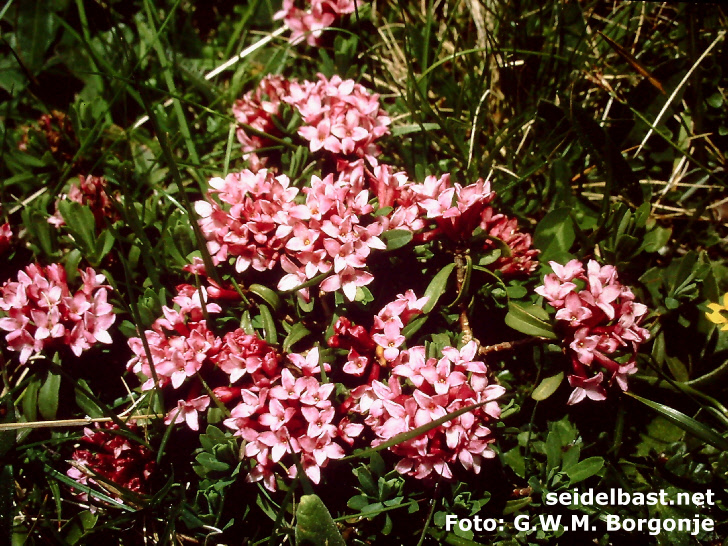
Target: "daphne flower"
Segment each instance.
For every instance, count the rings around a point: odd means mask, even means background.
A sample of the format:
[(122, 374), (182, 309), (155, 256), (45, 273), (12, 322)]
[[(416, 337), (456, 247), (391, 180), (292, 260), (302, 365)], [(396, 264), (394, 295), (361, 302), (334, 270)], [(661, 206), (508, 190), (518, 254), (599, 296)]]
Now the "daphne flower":
[(206, 410), (210, 403), (210, 397), (205, 395), (187, 401), (179, 400), (176, 408), (173, 408), (167, 415), (164, 421), (167, 425), (180, 423), (185, 421), (191, 430), (195, 431), (199, 431), (198, 413)]
[[(570, 405), (586, 399), (602, 400), (607, 396), (603, 385), (604, 375), (600, 368), (608, 373), (609, 384), (616, 382), (623, 391), (627, 389), (627, 376), (637, 372), (634, 357), (641, 343), (649, 339), (649, 332), (638, 325), (647, 313), (647, 307), (634, 301), (635, 297), (631, 290), (619, 282), (616, 270), (613, 266), (601, 266), (594, 260), (589, 261), (586, 268), (575, 259), (562, 266), (555, 262), (549, 262), (554, 272), (545, 276), (543, 285), (534, 290), (546, 299), (551, 306), (557, 309), (556, 319), (563, 324), (564, 341), (570, 352), (575, 375), (570, 375), (570, 381), (575, 388), (569, 400)], [(621, 366), (611, 355), (624, 350), (631, 352), (629, 363)], [(577, 291), (577, 282), (585, 288)]]
[(380, 347), (384, 348), (384, 358), (389, 361), (394, 361), (399, 354), (399, 348), (405, 341), (405, 337), (400, 334), (401, 323), (390, 319), (383, 324), (384, 334), (375, 334), (371, 337)]
[(602, 386), (603, 376), (602, 372), (601, 372), (590, 378), (584, 378), (573, 374), (568, 377), (569, 383), (574, 389), (567, 403), (570, 405), (575, 404), (586, 398), (593, 400), (600, 401), (606, 399), (606, 392)]
[(107, 303), (107, 291), (109, 287), (102, 284), (105, 279), (103, 275), (97, 275), (91, 268), (79, 272), (84, 282), (83, 288), (72, 294), (67, 284), (65, 269), (57, 263), (44, 268), (33, 263), (23, 271), (18, 271), (17, 282), (8, 281), (0, 289), (0, 307), (7, 315), (0, 320), (0, 329), (7, 331), (6, 341), (10, 350), (20, 352), (20, 363), (25, 363), (32, 354), (52, 345), (66, 345), (78, 356), (97, 342), (109, 344), (113, 341), (107, 331), (115, 321), (112, 305)]

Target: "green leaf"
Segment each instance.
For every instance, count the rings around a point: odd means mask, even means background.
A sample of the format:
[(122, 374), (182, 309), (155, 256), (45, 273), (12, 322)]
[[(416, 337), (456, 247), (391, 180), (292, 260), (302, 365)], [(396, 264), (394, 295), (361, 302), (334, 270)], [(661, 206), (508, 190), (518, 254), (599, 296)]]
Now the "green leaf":
[(38, 408), (43, 418), (47, 420), (52, 420), (56, 418), (58, 408), (59, 396), (59, 391), (61, 380), (61, 375), (49, 371), (45, 381), (41, 387), (39, 393), (38, 404)]
[(255, 294), (261, 298), (276, 312), (280, 307), (280, 299), (277, 293), (271, 289), (265, 286), (258, 284), (253, 284), (248, 287), (249, 291)]
[(104, 413), (98, 405), (85, 394), (85, 391), (92, 391), (84, 379), (78, 379), (75, 390), (76, 402), (79, 408), (80, 408), (90, 417), (94, 418), (103, 417)]
[(570, 478), (570, 485), (577, 483), (597, 474), (604, 467), (604, 458), (595, 456), (583, 460), (574, 465), (569, 468), (564, 470), (564, 473)]
[(296, 513), (295, 541), (297, 546), (311, 545), (316, 546), (345, 546), (345, 543), (325, 505), (317, 495), (303, 495), (300, 500)]
[(531, 395), (534, 400), (539, 401), (549, 398), (558, 388), (562, 382), (564, 376), (563, 372), (560, 372), (553, 376), (543, 379), (540, 383), (534, 390)]
[(425, 291), (424, 295), (429, 298), (427, 302), (423, 307), (423, 313), (427, 314), (431, 312), (446, 289), (448, 280), (451, 273), (455, 266), (455, 263), (450, 263), (441, 269), (435, 276), (429, 284)]
[(567, 207), (563, 207), (549, 212), (538, 224), (535, 230), (533, 240), (533, 245), (541, 250), (540, 260), (545, 261), (560, 257), (562, 255), (568, 253), (575, 239), (575, 232), (572, 218), (570, 217), (571, 208)]
[(22, 403), (23, 415), (27, 421), (33, 421), (37, 420), (38, 396), (41, 384), (38, 378), (33, 378), (28, 385), (24, 394)]
[(260, 305), (260, 317), (263, 325), (265, 341), (273, 345), (277, 344), (277, 333), (274, 319), (269, 308), (265, 305)]
[(549, 317), (545, 310), (535, 305), (523, 305), (513, 302), (509, 302), (509, 310), (505, 318), (505, 323), (512, 328), (527, 335), (549, 338), (550, 339), (559, 339), (555, 333), (552, 326), (548, 321)]
[(724, 451), (728, 451), (728, 440), (714, 430), (686, 415), (668, 406), (644, 398), (629, 392), (624, 393), (641, 402), (654, 410), (679, 427), (683, 430), (710, 445), (716, 448)]
[(284, 340), (282, 348), (284, 352), (290, 352), (291, 347), (296, 343), (311, 333), (302, 323), (297, 323), (292, 326), (290, 331)]
[(70, 544), (76, 544), (85, 536), (87, 532), (93, 529), (98, 520), (98, 514), (95, 514), (88, 510), (86, 510), (79, 513), (72, 521), (70, 525), (70, 528), (66, 536), (66, 541)]
[(67, 486), (79, 491), (87, 493), (91, 497), (97, 498), (123, 511), (134, 512), (135, 509), (122, 503), (115, 499), (105, 494), (86, 485), (82, 484), (71, 478), (57, 471), (50, 466), (46, 465), (44, 469), (45, 474), (50, 478), (56, 479)]
[(362, 511), (364, 507), (366, 507), (370, 502), (369, 498), (365, 495), (357, 495), (350, 498), (347, 502), (347, 506), (353, 510)]
[(378, 493), (377, 485), (369, 470), (365, 467), (360, 467), (356, 469), (355, 468), (354, 472), (361, 486), (361, 491), (373, 497), (376, 497)]
[(16, 32), (19, 49), (18, 53), (25, 66), (30, 72), (35, 74), (39, 72), (43, 66), (46, 52), (53, 41), (58, 27), (58, 23), (54, 11), (50, 9), (46, 0), (24, 0), (20, 5)]
[(81, 246), (81, 250), (87, 253), (93, 253), (95, 249), (96, 238), (95, 233), (96, 226), (93, 214), (89, 207), (62, 198), (58, 203), (58, 207), (69, 231), (73, 234), (77, 244)]
[(391, 131), (391, 135), (396, 137), (397, 136), (419, 132), (436, 131), (440, 129), (440, 125), (436, 123), (429, 122), (415, 125), (405, 125), (393, 127)]
[(405, 246), (412, 241), (413, 235), (411, 231), (395, 229), (383, 232), (380, 237), (385, 243), (387, 247), (387, 250), (394, 250)]
[(689, 374), (687, 369), (685, 365), (677, 358), (669, 356), (665, 356), (666, 361), (669, 369), (675, 379), (680, 382), (687, 382), (689, 379)]
[(722, 95), (718, 92), (716, 92), (706, 98), (706, 102), (713, 108), (720, 108), (723, 103), (723, 99)]
[(230, 469), (230, 465), (222, 461), (217, 460), (213, 455), (207, 452), (203, 452), (196, 456), (196, 460), (209, 471), (226, 471)]
[(669, 241), (672, 234), (672, 228), (664, 228), (660, 226), (655, 226), (652, 230), (646, 233), (643, 240), (642, 247), (646, 252), (656, 252), (666, 245)]
[(516, 475), (525, 479), (526, 469), (525, 461), (519, 447), (517, 446), (502, 454), (501, 458), (504, 464), (510, 467)]
[(420, 315), (411, 320), (401, 331), (401, 335), (403, 335), (406, 339), (410, 339), (424, 324), (427, 321), (428, 317), (427, 315)]
[(96, 262), (92, 265), (98, 265), (101, 261), (112, 248), (115, 241), (113, 234), (108, 230), (104, 230), (96, 241), (95, 246), (94, 261)]

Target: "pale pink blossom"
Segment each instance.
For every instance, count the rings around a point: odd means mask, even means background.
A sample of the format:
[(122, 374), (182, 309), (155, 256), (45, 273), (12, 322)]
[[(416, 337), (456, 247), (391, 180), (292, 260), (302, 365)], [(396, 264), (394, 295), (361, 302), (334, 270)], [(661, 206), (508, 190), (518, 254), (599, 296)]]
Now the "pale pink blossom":
[(31, 355), (51, 346), (68, 346), (77, 357), (98, 342), (106, 344), (113, 343), (108, 331), (115, 321), (114, 307), (107, 302), (107, 293), (110, 288), (103, 284), (105, 276), (96, 274), (92, 268), (79, 272), (84, 284), (79, 290), (72, 294), (67, 284), (65, 269), (57, 263), (44, 268), (36, 264), (32, 264), (17, 273), (18, 282), (7, 281), (0, 289), (0, 307), (6, 316), (0, 319), (0, 329), (7, 331), (6, 341), (10, 350), (19, 352), (21, 365), (28, 361)]
[(167, 415), (164, 422), (168, 425), (184, 422), (188, 425), (191, 430), (195, 431), (199, 430), (198, 412), (202, 412), (206, 410), (210, 403), (210, 397), (206, 395), (189, 400), (179, 400), (176, 408), (173, 408)]

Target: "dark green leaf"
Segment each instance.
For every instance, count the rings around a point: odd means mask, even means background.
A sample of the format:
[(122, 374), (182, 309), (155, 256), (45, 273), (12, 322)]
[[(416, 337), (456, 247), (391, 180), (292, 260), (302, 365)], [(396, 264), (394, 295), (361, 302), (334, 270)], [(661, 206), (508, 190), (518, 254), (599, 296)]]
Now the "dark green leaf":
[(412, 232), (408, 230), (400, 230), (396, 229), (383, 232), (380, 237), (385, 243), (387, 247), (387, 250), (394, 250), (405, 246), (412, 240), (413, 236)]
[(532, 399), (539, 401), (544, 400), (551, 396), (558, 388), (562, 382), (564, 376), (563, 372), (560, 372), (553, 376), (543, 379), (531, 394)]
[(648, 406), (685, 431), (708, 444), (716, 448), (724, 451), (728, 450), (728, 440), (716, 431), (677, 410), (670, 407), (641, 397), (630, 392), (626, 392), (626, 394)]
[(249, 291), (255, 294), (261, 298), (275, 311), (279, 310), (280, 304), (280, 299), (277, 293), (271, 289), (265, 286), (258, 284), (253, 284), (248, 287)]
[(569, 468), (564, 470), (564, 473), (570, 478), (570, 485), (580, 482), (598, 473), (604, 467), (604, 460), (602, 457), (594, 456), (580, 461)]
[(277, 333), (274, 319), (269, 308), (265, 305), (260, 305), (260, 317), (263, 325), (264, 333), (264, 339), (271, 344), (277, 344)]
[(295, 323), (286, 337), (283, 342), (282, 349), (283, 347), (284, 352), (290, 352), (293, 345), (310, 334), (311, 332), (301, 323)]
[(345, 546), (345, 543), (325, 505), (317, 495), (303, 495), (300, 500), (296, 513), (295, 541), (297, 546), (311, 545), (316, 546)]
[(446, 289), (448, 280), (451, 273), (455, 266), (455, 263), (450, 263), (441, 269), (435, 276), (429, 284), (424, 295), (429, 298), (427, 302), (423, 307), (423, 313), (427, 314), (431, 312)]
[(554, 332), (552, 325), (548, 322), (549, 318), (547, 312), (540, 307), (533, 305), (526, 304), (522, 305), (514, 302), (509, 302), (509, 310), (505, 318), (505, 323), (512, 328), (527, 335), (549, 338), (550, 339), (558, 339), (558, 337)]
[(533, 242), (534, 246), (542, 251), (539, 258), (543, 261), (547, 261), (555, 258), (559, 258), (562, 254), (568, 253), (575, 239), (575, 232), (572, 218), (570, 217), (571, 208), (565, 207), (550, 211), (538, 224), (534, 233)]
[(101, 417), (105, 414), (98, 405), (85, 394), (85, 391), (92, 391), (84, 379), (78, 379), (75, 391), (77, 405), (90, 417), (95, 418)]
[(25, 0), (21, 3), (17, 23), (17, 40), (19, 48), (18, 54), (26, 68), (34, 74), (39, 72), (43, 65), (45, 53), (54, 40), (58, 25), (55, 15), (45, 0)]
[(38, 400), (38, 408), (43, 418), (47, 420), (52, 420), (56, 418), (59, 400), (59, 391), (61, 380), (61, 375), (49, 371), (46, 379), (40, 389)]
[(39, 378), (35, 377), (29, 383), (23, 396), (23, 401), (22, 405), (23, 411), (23, 415), (27, 421), (33, 421), (37, 420), (38, 396), (41, 385)]

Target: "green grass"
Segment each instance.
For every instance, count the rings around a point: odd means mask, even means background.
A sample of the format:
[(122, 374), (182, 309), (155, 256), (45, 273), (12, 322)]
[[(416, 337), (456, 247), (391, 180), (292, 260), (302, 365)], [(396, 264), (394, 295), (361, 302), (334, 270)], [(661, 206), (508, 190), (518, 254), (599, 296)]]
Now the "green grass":
[[(64, 374), (55, 392), (58, 420), (119, 415), (131, 406), (148, 417), (139, 438), (154, 448), (160, 471), (152, 496), (130, 502), (130, 513), (107, 506), (92, 512), (71, 494), (65, 471), (80, 429), (69, 426), (0, 431), (0, 533), (13, 543), (211, 543), (294, 544), (296, 505), (305, 488), (297, 481), (275, 495), (243, 481), (250, 464), (239, 459), (240, 441), (211, 428), (204, 437), (166, 426), (155, 415), (165, 412), (163, 391), (140, 393), (138, 379), (123, 370), (131, 355), (125, 340), (149, 328), (182, 282), (201, 283), (181, 269), (194, 251), (213, 269), (192, 203), (206, 195), (209, 179), (245, 168), (233, 128), (232, 103), (269, 74), (314, 81), (318, 72), (353, 79), (377, 93), (393, 122), (378, 159), (418, 181), (448, 172), (463, 186), (487, 178), (497, 193), (497, 208), (516, 217), (542, 250), (539, 275), (505, 285), (477, 272), (471, 293), (458, 295), (445, 274), (441, 307), (456, 299), (469, 311), (474, 333), (485, 345), (522, 340), (524, 335), (503, 323), (510, 299), (529, 305), (549, 260), (594, 259), (617, 266), (621, 278), (653, 312), (646, 323), (653, 337), (639, 355), (640, 374), (629, 383), (639, 397), (567, 407), (565, 382), (544, 401), (529, 396), (541, 380), (561, 372), (565, 358), (556, 344), (522, 344), (487, 356), (495, 380), (508, 388), (506, 417), (497, 426), (499, 456), (479, 477), (429, 485), (393, 472), (393, 459), (374, 453), (325, 468), (325, 485), (316, 489), (350, 545), (391, 541), (407, 544), (548, 544), (568, 539), (627, 544), (638, 535), (605, 531), (599, 520), (612, 508), (585, 510), (599, 530), (556, 537), (549, 531), (518, 532), (510, 523), (516, 514), (543, 515), (542, 494), (581, 487), (680, 492), (726, 489), (725, 367), (728, 338), (705, 318), (706, 303), (717, 302), (728, 289), (726, 171), (728, 141), (726, 12), (717, 4), (580, 1), (484, 3), (479, 0), (366, 3), (324, 32), (321, 46), (290, 45), (279, 21), (271, 20), (279, 3), (261, 0), (239, 3), (159, 0), (113, 1), (23, 0), (0, 7), (0, 163), (2, 215), (17, 237), (0, 264), (3, 282), (32, 262), (64, 264), (69, 272), (92, 265), (110, 280), (117, 314), (113, 345), (89, 352), (77, 361), (39, 359), (27, 367), (16, 365), (17, 353), (2, 349), (2, 423), (43, 420), (36, 396), (59, 366)], [(281, 294), (283, 313), (250, 286), (256, 283), (275, 289), (277, 278), (265, 273), (234, 278), (246, 301), (212, 322), (222, 331), (241, 325), (298, 348), (290, 328), (299, 323), (322, 345), (333, 315), (366, 312), (365, 306), (340, 304), (306, 314), (290, 294)], [(116, 201), (116, 219), (73, 224), (59, 231), (47, 223), (57, 200), (79, 175), (105, 176)], [(322, 168), (293, 131), (285, 127), (267, 150), (300, 187)], [(698, 513), (715, 518), (717, 531), (693, 537), (669, 534), (637, 537), (655, 544), (714, 544), (728, 533), (724, 497), (718, 507)], [(492, 534), (446, 533), (443, 521), (452, 514), (503, 518), (510, 524)], [(453, 257), (434, 245), (422, 251), (412, 282), (424, 287)], [(457, 312), (449, 309), (417, 333), (435, 348), (447, 327), (457, 341)], [(601, 457), (604, 466), (579, 483), (574, 466)], [(622, 515), (648, 517), (645, 508), (625, 507)], [(54, 114), (51, 132), (38, 125), (43, 114)], [(678, 517), (671, 507), (649, 517)]]

